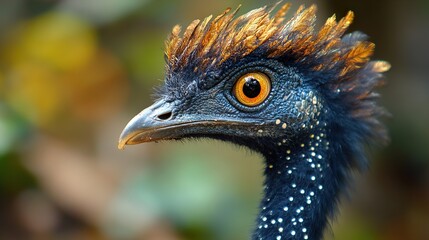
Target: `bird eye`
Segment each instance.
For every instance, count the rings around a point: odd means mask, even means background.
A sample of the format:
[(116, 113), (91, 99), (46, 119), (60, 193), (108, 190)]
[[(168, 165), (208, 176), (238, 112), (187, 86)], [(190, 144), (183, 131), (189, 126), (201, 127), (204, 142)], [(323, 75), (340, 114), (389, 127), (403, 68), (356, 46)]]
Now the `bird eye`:
[(251, 107), (257, 106), (266, 100), (270, 92), (271, 88), (271, 84), (270, 80), (268, 76), (262, 73), (258, 72), (254, 72), (252, 73), (248, 73), (240, 77), (235, 84), (233, 88), (233, 93), (237, 100), (244, 105)]

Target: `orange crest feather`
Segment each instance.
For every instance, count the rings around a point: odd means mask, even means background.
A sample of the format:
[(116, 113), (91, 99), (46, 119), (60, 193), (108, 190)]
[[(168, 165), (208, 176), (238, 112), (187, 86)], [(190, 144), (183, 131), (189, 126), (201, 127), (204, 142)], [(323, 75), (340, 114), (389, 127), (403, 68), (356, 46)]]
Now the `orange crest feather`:
[[(229, 8), (212, 20), (212, 15), (202, 21), (198, 20), (193, 21), (182, 34), (180, 26), (174, 27), (165, 47), (165, 57), (169, 71), (179, 71), (194, 62), (194, 72), (198, 71), (205, 72), (210, 66), (217, 67), (229, 59), (240, 59), (251, 54), (260, 47), (265, 47), (268, 58), (288, 57), (297, 62), (305, 63), (309, 62), (316, 63), (311, 68), (318, 71), (331, 69), (341, 63), (340, 76), (344, 76), (365, 65), (373, 53), (374, 44), (366, 41), (352, 41), (348, 47), (342, 41), (342, 37), (353, 20), (354, 15), (351, 11), (337, 23), (335, 15), (331, 16), (316, 34), (314, 30), (316, 6), (312, 5), (308, 9), (301, 5), (292, 18), (286, 22), (284, 18), (291, 4), (286, 3), (271, 17), (271, 13), (276, 6), (268, 10), (264, 7), (253, 10), (243, 15), (235, 17), (239, 8), (233, 11)], [(374, 62), (374, 71), (383, 72), (389, 69), (389, 63), (382, 61)]]

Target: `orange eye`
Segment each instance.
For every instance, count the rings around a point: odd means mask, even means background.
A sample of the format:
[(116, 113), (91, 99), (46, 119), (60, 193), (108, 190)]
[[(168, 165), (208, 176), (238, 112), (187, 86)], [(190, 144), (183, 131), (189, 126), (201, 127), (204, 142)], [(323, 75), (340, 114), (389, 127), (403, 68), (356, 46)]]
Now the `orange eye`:
[(252, 73), (248, 73), (240, 77), (235, 84), (233, 88), (233, 93), (237, 100), (244, 105), (251, 107), (257, 106), (266, 100), (270, 92), (271, 88), (271, 84), (270, 80), (268, 76), (262, 73), (258, 72), (254, 72)]

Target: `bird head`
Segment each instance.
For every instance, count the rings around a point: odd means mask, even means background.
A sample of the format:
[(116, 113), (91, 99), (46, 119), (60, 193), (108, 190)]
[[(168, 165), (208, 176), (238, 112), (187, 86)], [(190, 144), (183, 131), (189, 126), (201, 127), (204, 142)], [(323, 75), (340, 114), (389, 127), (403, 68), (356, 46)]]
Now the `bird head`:
[(334, 16), (328, 19), (319, 31), (314, 31), (316, 6), (305, 8), (301, 6), (290, 20), (285, 21), (284, 17), (290, 5), (285, 3), (276, 13), (272, 14), (273, 8), (262, 7), (237, 17), (237, 10), (228, 9), (213, 20), (211, 16), (201, 21), (196, 19), (183, 32), (179, 26), (174, 27), (165, 47), (166, 70), (165, 83), (160, 92), (158, 100), (151, 106), (145, 109), (131, 120), (122, 132), (119, 142), (119, 149), (126, 145), (152, 141), (201, 137), (206, 137), (224, 140), (247, 146), (264, 154), (276, 148), (278, 144), (291, 144), (298, 139), (306, 137), (311, 131), (322, 124), (340, 132), (346, 128), (356, 134), (356, 139), (383, 135), (383, 128), (376, 118), (382, 113), (374, 100), (376, 95), (372, 89), (380, 83), (381, 73), (389, 68), (388, 63), (380, 61), (368, 61), (374, 50), (374, 44), (367, 41), (364, 34), (357, 32), (343, 35), (354, 17), (351, 11), (337, 23)]

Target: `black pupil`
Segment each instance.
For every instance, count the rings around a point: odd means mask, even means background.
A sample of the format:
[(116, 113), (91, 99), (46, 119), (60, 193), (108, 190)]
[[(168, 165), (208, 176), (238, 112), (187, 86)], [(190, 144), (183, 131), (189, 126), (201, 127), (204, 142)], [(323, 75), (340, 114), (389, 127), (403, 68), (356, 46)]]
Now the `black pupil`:
[(260, 93), (261, 91), (261, 87), (259, 81), (252, 77), (248, 77), (244, 80), (246, 81), (243, 86), (243, 94), (249, 98), (253, 98), (257, 97)]

